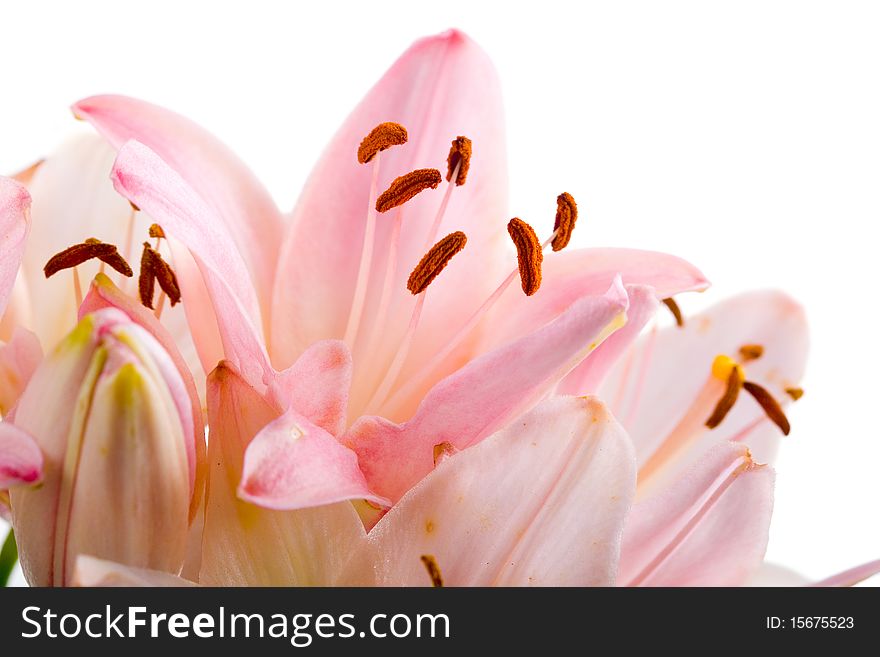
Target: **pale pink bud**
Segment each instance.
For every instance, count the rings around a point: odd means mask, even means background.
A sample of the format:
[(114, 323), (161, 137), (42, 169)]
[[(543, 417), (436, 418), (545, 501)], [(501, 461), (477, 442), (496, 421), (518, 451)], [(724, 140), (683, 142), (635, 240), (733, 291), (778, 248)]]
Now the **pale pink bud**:
[(189, 526), (189, 508), (193, 490), (194, 464), (189, 442), (193, 433), (192, 405), (180, 373), (155, 338), (117, 309), (106, 309), (87, 315), (38, 368), (19, 401), (14, 422), (35, 439), (44, 454), (43, 484), (36, 488), (18, 488), (11, 491), (11, 503), (22, 568), (31, 585), (68, 585), (78, 555), (85, 554), (133, 566), (177, 574), (183, 563)]

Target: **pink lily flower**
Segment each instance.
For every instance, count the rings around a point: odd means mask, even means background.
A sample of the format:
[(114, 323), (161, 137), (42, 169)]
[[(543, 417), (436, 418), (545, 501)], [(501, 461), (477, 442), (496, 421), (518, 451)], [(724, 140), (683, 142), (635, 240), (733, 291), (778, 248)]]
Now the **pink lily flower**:
[[(94, 126), (118, 154), (107, 168), (115, 192), (137, 208), (136, 222), (161, 226), (180, 286), (186, 322), (203, 373), (210, 433), (207, 460), (194, 451), (190, 464), (190, 523), (199, 498), (199, 464), (208, 463), (203, 532), (181, 578), (182, 542), (167, 563), (79, 544), (63, 557), (62, 582), (85, 585), (732, 585), (750, 582), (761, 570), (773, 500), (772, 456), (784, 414), (775, 404), (795, 397), (806, 356), (806, 327), (798, 305), (779, 293), (755, 293), (731, 300), (677, 327), (643, 333), (661, 303), (682, 292), (704, 290), (708, 281), (692, 265), (670, 255), (622, 249), (554, 250), (571, 235), (563, 229), (574, 200), (561, 194), (556, 227), (543, 243), (524, 222), (506, 224), (506, 168), (498, 82), (489, 59), (463, 34), (453, 31), (417, 42), (392, 66), (341, 127), (316, 167), (291, 218), (283, 218), (263, 187), (229, 151), (195, 124), (162, 108), (120, 96), (98, 96), (76, 103), (74, 113)], [(184, 368), (171, 339), (187, 340), (180, 327), (143, 311), (125, 289), (98, 274), (78, 313), (120, 312), (145, 329)], [(872, 572), (871, 564), (827, 582), (844, 583)], [(438, 171), (448, 155), (446, 183)]]

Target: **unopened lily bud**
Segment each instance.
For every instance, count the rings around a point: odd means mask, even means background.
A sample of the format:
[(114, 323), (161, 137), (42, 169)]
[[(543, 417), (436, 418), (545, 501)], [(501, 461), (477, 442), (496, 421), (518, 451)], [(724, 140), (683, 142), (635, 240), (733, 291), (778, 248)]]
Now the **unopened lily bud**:
[(177, 573), (183, 565), (190, 521), (189, 509), (194, 489), (193, 406), (182, 377), (167, 353), (150, 334), (117, 309), (105, 309), (85, 316), (39, 367), (21, 397), (13, 422), (34, 438), (44, 454), (42, 485), (36, 488), (18, 488), (11, 491), (12, 515), (24, 573), (31, 584), (63, 586), (70, 583), (78, 554), (84, 554), (142, 568)]

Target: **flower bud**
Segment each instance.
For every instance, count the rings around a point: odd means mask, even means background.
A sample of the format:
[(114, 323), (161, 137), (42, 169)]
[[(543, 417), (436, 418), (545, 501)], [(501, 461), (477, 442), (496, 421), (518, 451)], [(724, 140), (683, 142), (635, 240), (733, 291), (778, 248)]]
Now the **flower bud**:
[(23, 570), (30, 584), (62, 586), (70, 582), (77, 556), (83, 554), (142, 568), (178, 573), (183, 565), (190, 519), (189, 509), (194, 487), (195, 459), (191, 443), (194, 432), (193, 406), (183, 379), (167, 353), (149, 333), (117, 309), (105, 309), (85, 316), (38, 368), (21, 397), (14, 420), (17, 426), (33, 436), (44, 454), (43, 484), (37, 488), (19, 488), (11, 491), (12, 514)]

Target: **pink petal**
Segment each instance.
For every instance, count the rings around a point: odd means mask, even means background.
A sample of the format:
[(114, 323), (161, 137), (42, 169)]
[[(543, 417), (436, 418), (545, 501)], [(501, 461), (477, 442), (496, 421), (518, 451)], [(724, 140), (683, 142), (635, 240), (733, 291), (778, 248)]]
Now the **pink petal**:
[(388, 506), (388, 501), (370, 491), (354, 452), (338, 442), (335, 437), (290, 408), (280, 417), (268, 424), (254, 437), (245, 454), (242, 479), (237, 493), (241, 499), (269, 509), (286, 510), (307, 508), (352, 499), (365, 499), (380, 505)]
[(165, 572), (127, 566), (122, 564), (85, 555), (79, 555), (76, 560), (71, 586), (78, 587), (192, 587), (197, 585), (192, 582)]
[(31, 198), (27, 190), (20, 184), (9, 178), (0, 176), (0, 256), (0, 315), (2, 315), (10, 298), (24, 250), (25, 244), (29, 229), (29, 213)]
[(460, 450), (475, 444), (533, 406), (610, 334), (624, 324), (627, 301), (626, 294), (618, 280), (605, 295), (580, 299), (553, 321), (535, 332), (472, 361), (436, 385), (428, 394), (411, 420), (400, 426), (378, 417), (363, 417), (349, 431), (345, 441), (357, 452), (361, 467), (375, 492), (396, 500), (433, 468), (433, 446), (446, 441)]
[[(486, 54), (466, 36), (454, 30), (416, 42), (379, 80), (342, 126), (315, 167), (294, 213), (292, 225), (282, 248), (276, 281), (272, 339), (273, 356), (281, 366), (290, 362), (311, 343), (321, 339), (343, 337), (351, 305), (364, 237), (372, 165), (360, 165), (355, 157), (359, 143), (379, 122), (396, 121), (408, 129), (409, 142), (381, 153), (379, 192), (385, 189), (392, 179), (415, 168), (436, 167), (446, 174), (446, 159), (452, 139), (461, 134), (473, 139), (474, 157), (466, 185), (456, 188), (437, 236), (461, 229), (469, 236), (467, 248), (429, 290), (421, 330), (411, 349), (414, 363), (439, 350), (455, 327), (486, 298), (513, 262), (507, 253), (506, 219), (507, 175), (502, 105), (497, 76)], [(377, 317), (377, 308), (395, 211), (376, 217), (376, 249), (366, 307), (368, 318), (361, 324), (363, 337), (374, 320), (380, 335), (387, 338), (379, 354), (370, 344), (359, 344), (354, 351), (356, 368), (365, 358), (384, 358), (395, 346), (408, 321), (413, 301), (405, 287), (406, 278), (425, 252), (431, 226), (447, 182), (438, 191), (425, 192), (403, 206), (400, 258), (392, 288), (394, 294), (388, 315)], [(375, 373), (369, 367), (363, 376)]]
[(0, 422), (0, 490), (9, 488), (16, 485), (29, 485), (38, 483), (42, 475), (43, 458), (40, 449), (28, 433), (14, 426), (8, 421)]
[[(127, 142), (119, 151), (111, 176), (116, 190), (148, 213), (160, 224), (168, 235), (184, 244), (194, 255), (212, 300), (226, 355), (253, 385), (267, 385), (274, 375), (262, 339), (260, 312), (248, 271), (234, 238), (218, 219), (215, 212), (190, 185), (148, 148), (138, 142)], [(206, 320), (192, 317), (190, 322)]]
[(542, 326), (560, 314), (576, 300), (584, 296), (602, 294), (618, 275), (625, 285), (651, 286), (659, 300), (682, 292), (705, 290), (709, 284), (702, 273), (687, 261), (665, 253), (615, 248), (568, 249), (557, 253), (548, 253), (543, 264), (543, 282), (538, 292), (531, 297), (525, 297), (516, 285), (511, 286), (500, 299), (488, 320), (481, 348), (487, 349)]
[(583, 362), (576, 368), (561, 382), (558, 390), (559, 394), (583, 395), (593, 393), (598, 390), (607, 373), (616, 366), (625, 352), (632, 347), (646, 325), (653, 319), (659, 304), (654, 289), (649, 286), (626, 286), (629, 302), (626, 324), (607, 339)]
[(209, 495), (206, 507), (205, 528), (200, 583), (211, 586), (300, 586), (311, 585), (368, 584), (372, 582), (372, 569), (368, 562), (352, 570), (352, 579), (340, 580), (343, 570), (347, 568), (356, 549), (361, 553), (366, 549), (366, 535), (362, 524), (352, 505), (346, 502), (309, 509), (278, 511), (259, 507), (237, 498), (236, 492), (241, 476), (245, 450), (253, 437), (266, 425), (277, 417), (277, 412), (227, 364), (221, 363), (210, 377), (208, 389), (209, 418), (212, 429), (209, 452), (211, 467)]
[(750, 577), (744, 586), (753, 587), (789, 587), (802, 586), (807, 584), (807, 579), (798, 573), (779, 565), (773, 564), (765, 561)]
[(13, 408), (29, 382), (31, 377), (42, 359), (42, 350), (38, 339), (32, 332), (19, 328), (14, 333), (10, 342), (0, 347), (0, 414), (7, 419), (11, 419)]
[(846, 587), (853, 586), (863, 581), (880, 573), (880, 560), (874, 560), (850, 569), (815, 583), (810, 586), (815, 587)]
[[(175, 396), (174, 400), (178, 407), (178, 412), (181, 417), (189, 418), (187, 452), (194, 492), (190, 513), (195, 513), (202, 501), (206, 474), (204, 424), (200, 401), (191, 372), (184, 361), (174, 341), (162, 325), (151, 312), (140, 304), (133, 298), (125, 294), (106, 276), (98, 274), (93, 281), (79, 311), (80, 319), (88, 314), (107, 307), (115, 308), (124, 313), (127, 317), (147, 331), (164, 348), (165, 354), (158, 354), (162, 363), (168, 356), (185, 386), (185, 393)], [(172, 380), (172, 376), (165, 379)]]
[[(763, 410), (746, 395), (739, 400), (733, 410), (719, 427), (709, 432), (703, 425), (717, 402), (716, 397), (697, 402), (709, 379), (713, 358), (720, 353), (738, 359), (740, 346), (757, 343), (764, 347), (764, 356), (744, 365), (747, 377), (766, 387), (783, 405), (791, 401), (783, 389), (797, 385), (803, 375), (808, 345), (808, 332), (803, 309), (787, 295), (774, 291), (756, 291), (742, 294), (718, 303), (702, 313), (686, 318), (684, 328), (671, 326), (645, 336), (611, 373), (599, 392), (628, 431), (636, 447), (640, 468), (675, 433), (685, 431), (689, 435), (676, 437), (694, 446), (685, 454), (692, 459), (710, 446), (735, 437), (746, 440), (760, 461), (771, 459), (781, 433), (767, 421), (763, 421)], [(689, 429), (679, 425), (690, 411), (696, 413)], [(746, 428), (754, 426), (747, 436), (740, 435)], [(768, 439), (755, 440), (763, 432)]]
[(137, 99), (115, 95), (105, 95), (83, 99), (71, 108), (76, 116), (89, 122), (118, 150), (130, 139), (144, 144), (177, 172), (223, 223), (240, 251), (250, 273), (263, 311), (268, 312), (281, 235), (282, 219), (279, 211), (265, 188), (231, 150), (197, 124), (173, 112)]
[(549, 399), (511, 425), (476, 446), (445, 459), (381, 519), (369, 536), (383, 558), (377, 563), (379, 582), (385, 585), (428, 585), (430, 581), (420, 560), (421, 555), (434, 555), (447, 586), (610, 586), (615, 581), (622, 528), (634, 494), (635, 466), (631, 446), (624, 432), (599, 401), (589, 398), (560, 397)]
[(743, 584), (760, 565), (766, 549), (773, 500), (774, 472), (768, 467), (755, 464), (745, 445), (722, 443), (713, 448), (680, 478), (655, 495), (635, 505), (624, 529), (618, 584), (632, 586), (734, 586)]
[(280, 374), (277, 381), (276, 397), (283, 400), (282, 406), (290, 404), (302, 415), (314, 424), (335, 436), (341, 435), (345, 427), (349, 389), (351, 384), (352, 366), (351, 354), (344, 342), (336, 340), (325, 340), (311, 345), (292, 366)]

